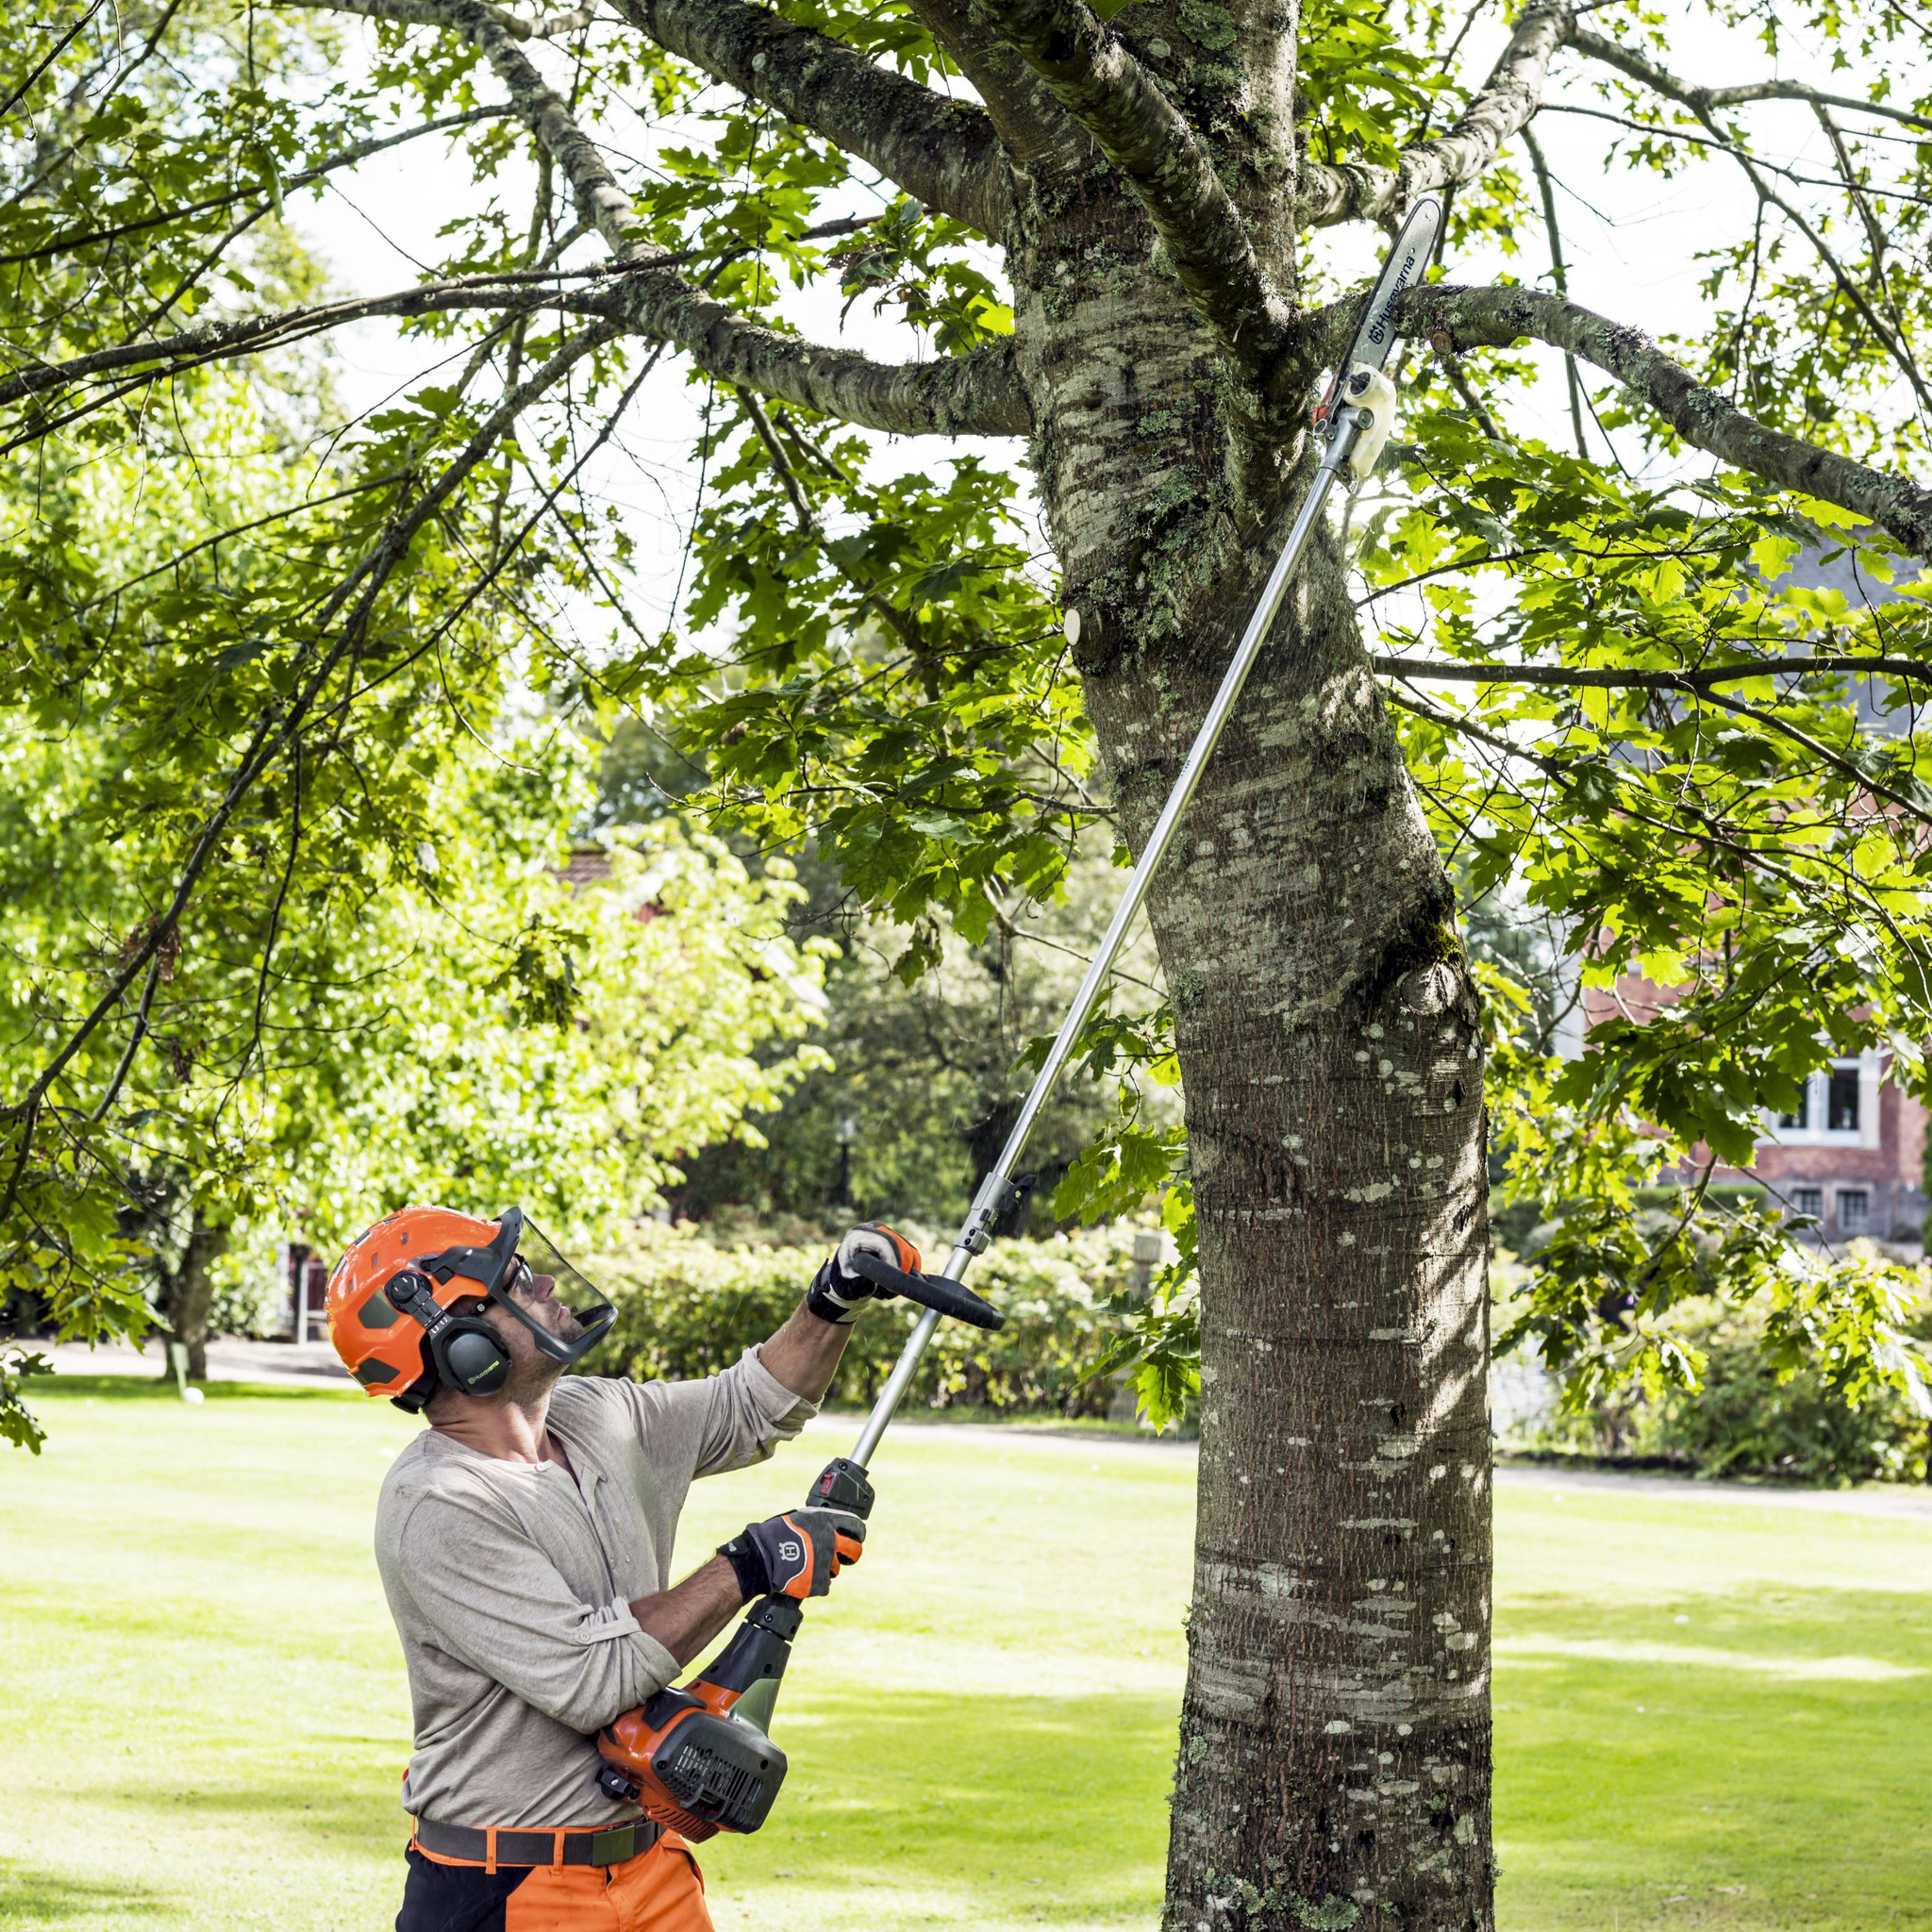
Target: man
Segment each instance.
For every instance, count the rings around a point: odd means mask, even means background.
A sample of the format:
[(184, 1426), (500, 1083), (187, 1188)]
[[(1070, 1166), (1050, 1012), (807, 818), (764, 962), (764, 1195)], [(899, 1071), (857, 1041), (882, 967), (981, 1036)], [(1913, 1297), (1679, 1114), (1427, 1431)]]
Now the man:
[(769, 1592), (817, 1596), (861, 1550), (863, 1522), (841, 1510), (795, 1508), (747, 1528), (673, 1588), (667, 1573), (677, 1518), (691, 1479), (760, 1460), (815, 1412), (873, 1287), (849, 1265), (861, 1250), (916, 1271), (918, 1252), (884, 1227), (853, 1229), (780, 1330), (719, 1375), (683, 1384), (563, 1376), (606, 1333), (616, 1310), (513, 1207), (493, 1222), (432, 1207), (406, 1209), (375, 1225), (350, 1248), (329, 1281), (329, 1335), (358, 1382), (430, 1424), (395, 1459), (382, 1489), (375, 1531), (378, 1566), (408, 1663), (416, 1740), (402, 1796), (414, 1820), (399, 1932), (709, 1932), (701, 1877), (688, 1844), (598, 1788), (596, 1732), (675, 1680), (747, 1602)]

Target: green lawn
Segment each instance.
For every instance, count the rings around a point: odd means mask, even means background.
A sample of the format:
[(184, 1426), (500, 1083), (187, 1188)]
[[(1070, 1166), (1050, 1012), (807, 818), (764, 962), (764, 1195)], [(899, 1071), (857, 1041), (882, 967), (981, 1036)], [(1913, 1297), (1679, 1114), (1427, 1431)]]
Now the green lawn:
[[(42, 1399), (53, 1435), (44, 1457), (0, 1461), (0, 1927), (11, 1931), (380, 1928), (393, 1916), (402, 1831), (394, 1787), (408, 1748), (405, 1687), (368, 1552), (368, 1524), (384, 1467), (414, 1425), (386, 1407), (328, 1392), (212, 1392), (199, 1408), (108, 1378), (66, 1381)], [(767, 1832), (707, 1848), (713, 1908), (722, 1929), (1153, 1927), (1159, 1892), (1168, 1756), (1182, 1669), (1192, 1470), (1185, 1457), (1104, 1438), (933, 1434), (908, 1424), (890, 1438), (876, 1466), (882, 1492), (868, 1562), (811, 1616), (778, 1711), (793, 1774)], [(1675, 1927), (1932, 1928), (1924, 1855), (1932, 1656), (1922, 1594), (1932, 1582), (1932, 1524), (1536, 1487), (1505, 1491), (1499, 1509), (1498, 1804), (1505, 1932)], [(789, 1446), (773, 1464), (698, 1487), (684, 1542), (687, 1562), (750, 1516), (792, 1499), (847, 1430)], [(970, 1576), (958, 1554), (970, 1530), (981, 1553)]]

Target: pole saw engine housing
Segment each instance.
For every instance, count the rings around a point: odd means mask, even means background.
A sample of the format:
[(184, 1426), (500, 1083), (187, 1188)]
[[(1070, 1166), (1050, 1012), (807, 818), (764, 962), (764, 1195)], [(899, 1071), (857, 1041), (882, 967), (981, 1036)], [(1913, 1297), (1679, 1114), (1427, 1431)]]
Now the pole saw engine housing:
[(753, 1607), (727, 1647), (701, 1676), (685, 1687), (664, 1690), (640, 1708), (625, 1713), (600, 1734), (597, 1746), (606, 1762), (597, 1778), (606, 1795), (641, 1806), (647, 1817), (697, 1843), (722, 1831), (752, 1833), (763, 1824), (787, 1773), (787, 1758), (757, 1720), (769, 1723), (771, 1706), (802, 1618), (798, 1605), (790, 1599), (769, 1595)]

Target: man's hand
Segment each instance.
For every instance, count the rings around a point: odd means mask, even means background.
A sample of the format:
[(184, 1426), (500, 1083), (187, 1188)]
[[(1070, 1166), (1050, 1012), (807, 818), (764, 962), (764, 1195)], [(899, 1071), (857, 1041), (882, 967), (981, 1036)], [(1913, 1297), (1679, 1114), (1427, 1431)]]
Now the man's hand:
[(760, 1523), (748, 1524), (743, 1532), (720, 1547), (718, 1553), (732, 1567), (746, 1603), (769, 1593), (801, 1599), (826, 1594), (842, 1563), (854, 1563), (860, 1557), (866, 1526), (861, 1519), (844, 1510), (802, 1507)]
[(869, 1300), (892, 1298), (853, 1269), (850, 1258), (858, 1252), (868, 1253), (907, 1274), (921, 1272), (922, 1255), (913, 1244), (882, 1224), (869, 1224), (852, 1229), (815, 1276), (806, 1299), (807, 1309), (821, 1320), (841, 1324), (854, 1323)]

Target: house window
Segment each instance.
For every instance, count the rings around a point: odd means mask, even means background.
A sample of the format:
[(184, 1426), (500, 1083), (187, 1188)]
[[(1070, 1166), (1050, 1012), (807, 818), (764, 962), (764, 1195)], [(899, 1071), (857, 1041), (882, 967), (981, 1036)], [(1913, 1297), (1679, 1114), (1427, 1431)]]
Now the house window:
[(1863, 1189), (1842, 1189), (1838, 1191), (1837, 1201), (1839, 1228), (1841, 1234), (1852, 1235), (1863, 1232), (1869, 1224), (1869, 1193)]
[(1797, 1187), (1790, 1191), (1790, 1204), (1793, 1213), (1822, 1221), (1824, 1210), (1824, 1196), (1822, 1188)]
[(1836, 1058), (1807, 1076), (1800, 1087), (1795, 1106), (1789, 1111), (1764, 1115), (1765, 1144), (1806, 1145), (1878, 1145), (1881, 1059), (1875, 1053), (1858, 1059)]

